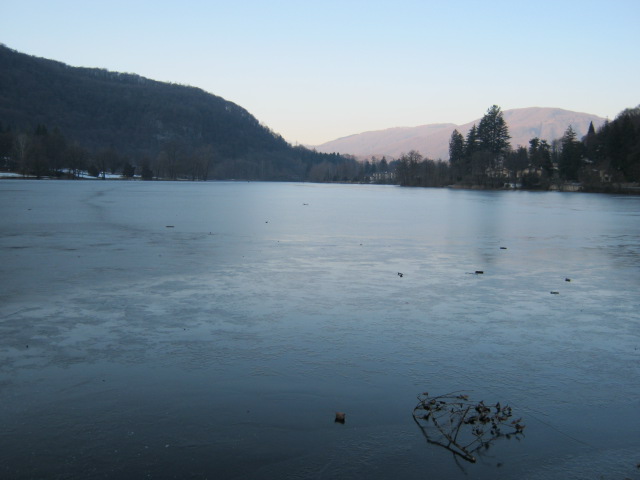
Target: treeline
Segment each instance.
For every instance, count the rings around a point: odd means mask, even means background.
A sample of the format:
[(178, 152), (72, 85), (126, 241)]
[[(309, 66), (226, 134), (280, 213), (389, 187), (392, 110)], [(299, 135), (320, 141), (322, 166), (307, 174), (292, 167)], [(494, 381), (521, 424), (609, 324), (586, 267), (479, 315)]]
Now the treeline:
[(39, 178), (46, 176), (53, 176), (60, 177), (64, 174), (74, 177), (82, 170), (87, 168), (88, 151), (76, 143), (71, 143), (57, 128), (50, 132), (44, 125), (38, 125), (33, 132), (19, 132), (4, 126), (0, 121), (0, 165), (4, 171), (15, 172), (27, 176), (35, 176)]
[(204, 145), (190, 149), (179, 141), (171, 140), (164, 143), (159, 153), (152, 157), (147, 155), (137, 158), (119, 152), (113, 147), (92, 150), (67, 137), (57, 128), (51, 129), (44, 125), (37, 125), (31, 132), (4, 126), (0, 121), (0, 170), (18, 173), (28, 177), (78, 178), (83, 174), (104, 178), (108, 175), (119, 175), (126, 178), (137, 176), (143, 179), (196, 180), (228, 179), (336, 182), (358, 181), (362, 168), (361, 164), (351, 157), (316, 152), (300, 146), (289, 147), (287, 152), (258, 151), (245, 153), (234, 158), (221, 157), (213, 145)]
[(570, 124), (561, 138), (550, 141), (532, 138), (527, 146), (510, 147), (508, 129), (499, 106), (492, 106), (477, 126), (473, 126), (465, 136), (456, 130), (452, 133), (449, 145), (450, 161), (432, 160), (413, 150), (395, 159), (373, 157), (362, 162), (348, 156), (318, 153), (300, 146), (290, 147), (287, 154), (265, 150), (245, 153), (234, 158), (222, 158), (212, 144), (189, 148), (177, 140), (166, 141), (157, 155), (138, 158), (120, 153), (113, 147), (91, 150), (68, 138), (57, 128), (38, 125), (31, 131), (23, 131), (0, 124), (0, 168), (27, 176), (77, 178), (81, 171), (97, 177), (110, 174), (147, 179), (185, 179), (189, 180), (236, 179), (397, 184), (404, 186), (440, 187), (452, 185), (471, 188), (581, 189), (591, 191), (620, 191), (640, 182), (640, 107), (626, 109), (613, 120), (605, 122), (597, 131), (591, 125), (586, 135), (579, 140)]
[(424, 158), (416, 151), (409, 152), (390, 164), (395, 165), (395, 178), (400, 185), (434, 187), (453, 185), (468, 187), (495, 188), (561, 189), (572, 183), (577, 188), (596, 191), (612, 191), (640, 182), (640, 106), (624, 110), (611, 122), (607, 121), (596, 131), (591, 123), (588, 134), (579, 140), (572, 126), (568, 126), (562, 138), (550, 142), (537, 138), (532, 138), (527, 146), (511, 147), (509, 131), (499, 106), (490, 107), (477, 126), (473, 125), (465, 135), (454, 129), (449, 142), (449, 163)]
[[(0, 164), (1, 170), (18, 173), (24, 176), (40, 178), (46, 177), (63, 178), (78, 178), (85, 172), (92, 176), (105, 178), (107, 174), (116, 174), (126, 177), (133, 177), (136, 172), (136, 167), (129, 160), (112, 149), (105, 149), (97, 152), (93, 152), (75, 142), (71, 141), (56, 128), (49, 130), (45, 125), (39, 125), (32, 131), (20, 131), (4, 126), (0, 121)], [(145, 162), (137, 169), (144, 178), (152, 178), (152, 173), (149, 169), (149, 162)]]

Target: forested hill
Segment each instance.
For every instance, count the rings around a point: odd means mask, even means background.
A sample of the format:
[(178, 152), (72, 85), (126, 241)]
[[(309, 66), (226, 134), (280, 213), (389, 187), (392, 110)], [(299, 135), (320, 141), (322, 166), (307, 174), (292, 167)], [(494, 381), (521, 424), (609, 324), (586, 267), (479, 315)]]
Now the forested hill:
[[(208, 177), (229, 178), (304, 179), (313, 164), (326, 162), (337, 164), (350, 161), (335, 155), (325, 155), (300, 147), (294, 147), (262, 124), (242, 107), (197, 88), (154, 81), (132, 74), (122, 74), (101, 69), (72, 67), (56, 61), (25, 55), (0, 44), (0, 123), (14, 131), (34, 132), (38, 127), (50, 132), (57, 129), (67, 141), (73, 142), (84, 148), (89, 156), (107, 151), (113, 156), (139, 167), (144, 161), (154, 168), (156, 175), (167, 177), (199, 177), (202, 171), (208, 171)], [(204, 163), (208, 165), (198, 167), (198, 175), (194, 173), (194, 165)]]

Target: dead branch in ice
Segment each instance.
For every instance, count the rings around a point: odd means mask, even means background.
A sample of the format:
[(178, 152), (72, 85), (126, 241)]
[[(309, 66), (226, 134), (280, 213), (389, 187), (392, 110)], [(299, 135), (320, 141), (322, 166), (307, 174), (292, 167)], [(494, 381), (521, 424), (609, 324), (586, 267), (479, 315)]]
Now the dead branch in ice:
[(500, 437), (521, 436), (525, 427), (521, 419), (511, 420), (513, 415), (511, 407), (507, 405), (503, 406), (499, 402), (495, 404), (486, 404), (482, 401), (477, 402), (469, 400), (469, 395), (456, 392), (438, 396), (431, 396), (426, 392), (418, 396), (419, 402), (413, 410), (413, 417), (430, 443), (439, 445), (470, 462), (476, 462), (475, 452), (482, 448), (489, 448), (490, 443)]

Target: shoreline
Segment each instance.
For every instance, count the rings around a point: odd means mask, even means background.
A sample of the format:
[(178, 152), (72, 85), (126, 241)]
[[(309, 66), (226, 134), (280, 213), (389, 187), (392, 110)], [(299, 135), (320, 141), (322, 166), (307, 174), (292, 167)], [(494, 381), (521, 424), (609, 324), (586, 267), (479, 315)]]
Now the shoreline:
[[(541, 192), (586, 193), (640, 195), (640, 184), (636, 183), (622, 184), (612, 184), (602, 188), (586, 186), (577, 183), (555, 184), (546, 189), (503, 187), (487, 187), (480, 185), (465, 185), (453, 184), (437, 187), (406, 186), (390, 183), (388, 185), (394, 185), (406, 188), (443, 188), (457, 190), (515, 191)], [(27, 176), (13, 172), (0, 172), (0, 180), (75, 180), (82, 181), (86, 180), (95, 181), (159, 181), (182, 182), (202, 182), (203, 180), (156, 178), (143, 180), (140, 176), (129, 177), (110, 175), (106, 178), (83, 175), (78, 177), (64, 176), (57, 177), (45, 176), (41, 177)], [(353, 182), (314, 182), (302, 181), (306, 183), (336, 183), (369, 185), (371, 183)], [(284, 180), (248, 180), (230, 179), (230, 180), (243, 181), (288, 182)], [(225, 181), (229, 180), (212, 179), (203, 181)]]

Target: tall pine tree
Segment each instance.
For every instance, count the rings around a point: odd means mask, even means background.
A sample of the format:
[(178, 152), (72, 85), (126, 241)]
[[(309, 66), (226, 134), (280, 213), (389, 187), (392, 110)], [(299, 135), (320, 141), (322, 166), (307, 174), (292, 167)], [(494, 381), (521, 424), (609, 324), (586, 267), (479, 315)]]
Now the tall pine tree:
[(456, 128), (451, 135), (449, 143), (449, 160), (452, 176), (454, 181), (460, 181), (467, 174), (466, 169), (465, 153), (464, 137), (462, 135)]
[(561, 177), (570, 181), (577, 181), (579, 177), (579, 171), (581, 166), (583, 154), (583, 144), (577, 140), (577, 135), (570, 124), (561, 140), (562, 150), (560, 156), (559, 169)]
[(496, 160), (503, 158), (510, 148), (509, 140), (511, 137), (509, 134), (507, 125), (504, 119), (502, 111), (497, 105), (493, 105), (482, 118), (478, 127), (478, 136), (481, 149), (490, 152)]

